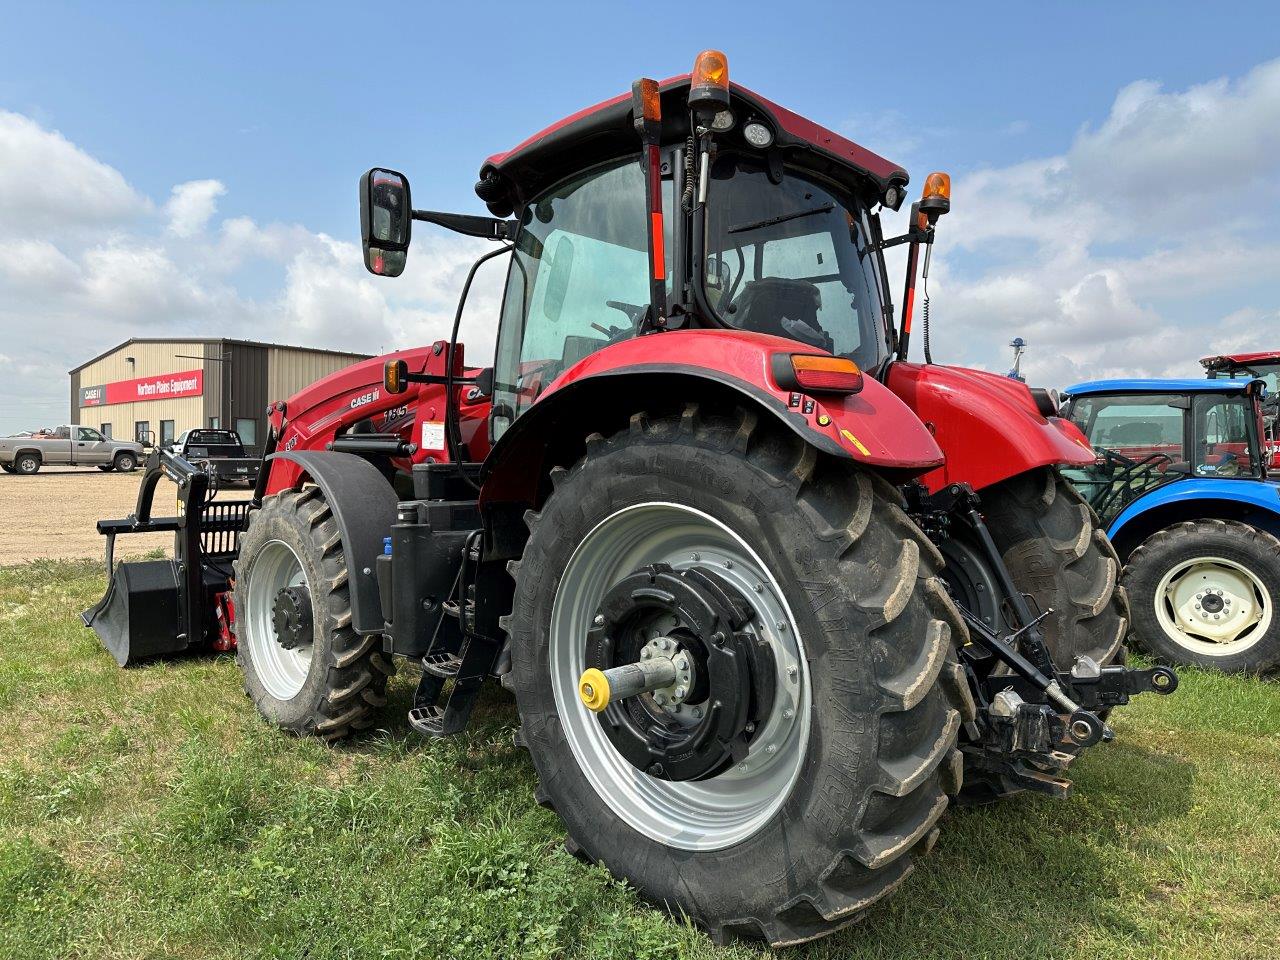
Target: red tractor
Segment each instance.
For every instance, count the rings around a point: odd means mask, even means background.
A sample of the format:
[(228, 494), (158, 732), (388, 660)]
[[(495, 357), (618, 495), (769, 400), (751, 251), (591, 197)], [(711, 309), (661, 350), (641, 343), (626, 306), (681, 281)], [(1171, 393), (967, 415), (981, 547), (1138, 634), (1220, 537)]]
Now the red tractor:
[[(883, 237), (878, 209), (899, 209), (909, 177), (900, 167), (730, 81), (724, 56), (708, 50), (688, 76), (636, 83), (632, 92), (581, 111), (483, 163), (476, 189), (491, 218), (414, 210), (403, 174), (371, 169), (359, 186), (366, 267), (384, 277), (404, 271), (414, 219), (497, 241), (510, 264), (492, 366), (467, 366), (455, 321), (451, 340), (353, 366), (272, 407), (270, 440), (255, 497), (237, 505), (209, 501), (206, 477), (158, 454), (147, 476), (167, 471), (184, 485), (182, 517), (105, 522), (109, 536), (171, 522), (179, 537), (179, 559), (120, 566), (109, 594), (88, 616), (122, 662), (222, 637), (231, 617), (247, 691), (265, 718), (289, 731), (335, 739), (375, 724), (397, 659), (422, 668), (409, 723), (428, 737), (462, 731), (484, 681), (495, 678), (515, 694), (523, 743), (541, 780), (536, 799), (562, 816), (572, 849), (628, 880), (645, 898), (691, 917), (718, 938), (741, 934), (781, 945), (817, 938), (851, 922), (896, 888), (933, 845), (949, 799), (1030, 789), (1065, 795), (1064, 771), (1079, 749), (1112, 737), (1105, 714), (1140, 691), (1171, 692), (1178, 679), (1169, 669), (1131, 670), (1122, 664), (1128, 613), (1115, 552), (1058, 467), (1093, 463), (1094, 454), (1048, 392), (981, 371), (907, 362), (917, 269), (949, 204), (949, 178), (931, 174), (903, 237)], [(909, 245), (901, 321), (896, 327), (883, 249)], [(181, 622), (157, 628), (155, 611), (172, 608)]]
[(1274, 477), (1280, 476), (1280, 350), (1205, 357), (1200, 361), (1210, 379), (1226, 378), (1231, 379), (1260, 379), (1265, 382), (1266, 390), (1262, 400), (1262, 411), (1263, 419), (1262, 440), (1269, 473)]

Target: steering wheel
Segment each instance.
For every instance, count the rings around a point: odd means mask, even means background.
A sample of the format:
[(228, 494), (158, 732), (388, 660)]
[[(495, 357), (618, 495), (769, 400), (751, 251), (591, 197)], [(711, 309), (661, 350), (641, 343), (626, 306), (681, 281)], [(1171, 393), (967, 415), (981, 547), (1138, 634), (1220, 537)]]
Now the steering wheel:
[[(630, 321), (633, 328), (638, 327), (648, 311), (648, 306), (638, 305), (616, 300), (608, 300), (604, 303), (609, 307), (623, 312)], [(599, 325), (591, 324), (596, 328), (605, 331)]]
[(1139, 461), (1121, 454), (1113, 450), (1104, 447), (1094, 449), (1101, 453), (1103, 459), (1112, 465), (1119, 465), (1130, 470), (1136, 470), (1145, 466), (1152, 465), (1169, 464), (1173, 462), (1172, 458), (1166, 454), (1157, 452), (1148, 455)]

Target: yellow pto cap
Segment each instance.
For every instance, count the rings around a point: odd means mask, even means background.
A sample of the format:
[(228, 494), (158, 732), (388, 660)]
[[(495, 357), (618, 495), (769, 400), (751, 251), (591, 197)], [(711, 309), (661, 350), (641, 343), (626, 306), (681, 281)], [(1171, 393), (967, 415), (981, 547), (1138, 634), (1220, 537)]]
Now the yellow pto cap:
[(583, 672), (578, 685), (578, 691), (583, 703), (594, 712), (601, 712), (608, 706), (610, 695), (609, 681), (599, 669), (592, 668)]

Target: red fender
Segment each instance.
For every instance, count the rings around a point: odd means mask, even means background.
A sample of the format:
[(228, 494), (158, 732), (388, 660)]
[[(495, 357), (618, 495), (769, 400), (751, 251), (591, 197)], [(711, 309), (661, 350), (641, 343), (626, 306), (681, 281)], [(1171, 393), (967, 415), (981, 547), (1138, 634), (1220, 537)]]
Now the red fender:
[[(867, 376), (859, 393), (808, 396), (779, 387), (773, 376), (770, 362), (776, 353), (820, 353), (790, 339), (740, 331), (697, 329), (669, 332), (625, 340), (599, 350), (572, 366), (547, 386), (530, 409), (500, 439), (485, 466), (486, 488), (484, 498), (518, 497), (532, 478), (531, 458), (539, 455), (547, 431), (559, 428), (570, 410), (582, 407), (573, 396), (586, 396), (588, 387), (608, 392), (628, 389), (627, 385), (604, 383), (615, 378), (683, 374), (715, 381), (757, 400), (818, 449), (911, 477), (942, 464), (942, 450), (911, 410), (874, 378)], [(503, 470), (508, 462), (518, 465), (512, 470)], [(520, 474), (508, 479), (503, 473)]]
[(966, 368), (901, 362), (892, 364), (887, 380), (888, 388), (908, 406), (934, 436), (945, 454), (945, 464), (919, 478), (932, 493), (953, 482), (966, 482), (977, 490), (1034, 468), (1053, 465), (1086, 466), (1097, 458), (1084, 435), (1066, 419), (1042, 416), (1026, 384), (992, 373)]

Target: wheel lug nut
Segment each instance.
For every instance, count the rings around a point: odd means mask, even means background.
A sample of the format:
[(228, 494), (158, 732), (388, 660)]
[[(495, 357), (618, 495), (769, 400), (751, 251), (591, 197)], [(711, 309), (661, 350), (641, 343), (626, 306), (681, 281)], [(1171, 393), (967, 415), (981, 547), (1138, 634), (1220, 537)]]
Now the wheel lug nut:
[(790, 665), (787, 669), (787, 674), (790, 679), (795, 680), (798, 674), (798, 668), (794, 665)]
[(692, 710), (692, 715), (697, 719), (701, 719), (702, 715), (702, 709), (698, 707), (694, 707)]
[(603, 615), (596, 615), (593, 620), (593, 625), (597, 627), (603, 626), (605, 621)]
[(763, 585), (758, 582), (755, 586), (755, 590), (758, 594), (763, 592)]
[(1202, 600), (1204, 596), (1203, 592), (1196, 594), (1196, 599), (1198, 600)]
[(777, 749), (777, 744), (770, 744), (767, 748), (767, 753), (771, 754), (776, 753)]
[(784, 719), (789, 720), (794, 717), (794, 711), (788, 708), (789, 709), (784, 710), (782, 715)]
[(723, 563), (726, 569), (732, 569), (734, 565), (731, 560), (727, 560)]

